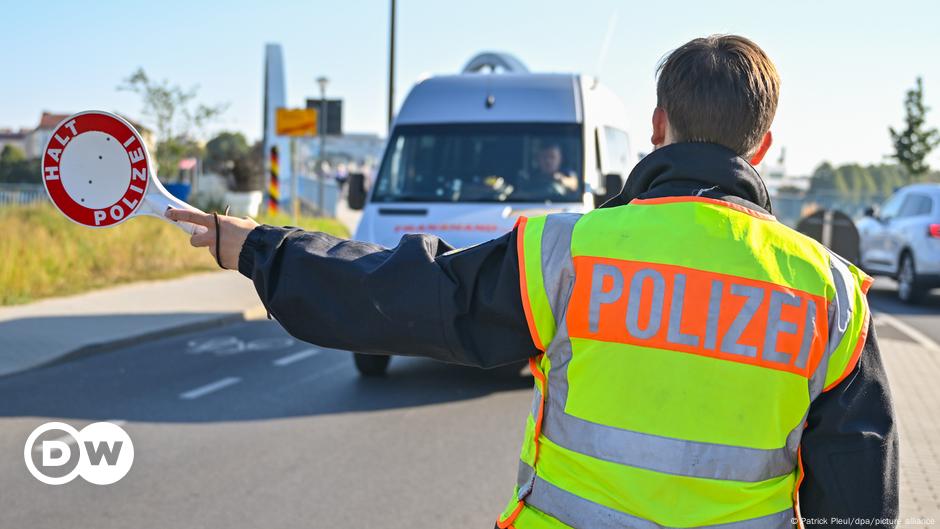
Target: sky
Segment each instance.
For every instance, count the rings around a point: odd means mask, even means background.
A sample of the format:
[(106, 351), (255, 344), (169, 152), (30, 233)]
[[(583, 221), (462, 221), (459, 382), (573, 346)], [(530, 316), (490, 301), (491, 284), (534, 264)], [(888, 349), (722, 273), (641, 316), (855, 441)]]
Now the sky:
[[(666, 53), (694, 37), (717, 33), (740, 33), (758, 42), (775, 62), (782, 78), (781, 98), (772, 130), (776, 143), (769, 156), (776, 158), (785, 146), (787, 174), (807, 175), (820, 163), (879, 163), (893, 150), (887, 126), (902, 127), (904, 94), (920, 75), (924, 80), (929, 124), (940, 127), (940, 2), (896, 0), (892, 2), (846, 1), (730, 2), (677, 0), (660, 2), (520, 0), (398, 0), (396, 109), (415, 81), (429, 74), (455, 73), (479, 51), (504, 51), (514, 54), (533, 71), (576, 72), (597, 76), (624, 100), (630, 122), (628, 131), (638, 151), (648, 150), (651, 112), (655, 105), (655, 66)], [(317, 76), (329, 77), (328, 96), (344, 99), (344, 131), (385, 133), (389, 0), (241, 1), (172, 1), (150, 2), (86, 1), (6, 2), (0, 20), (0, 128), (36, 127), (41, 111), (71, 113), (89, 109), (113, 110), (139, 120), (142, 106), (138, 96), (115, 88), (139, 66), (153, 77), (186, 87), (198, 86), (200, 102), (229, 105), (226, 113), (208, 131), (237, 130), (254, 140), (261, 136), (264, 43), (281, 43), (284, 52), (288, 105), (302, 106), (305, 98), (318, 96)], [(928, 160), (940, 168), (940, 151)]]

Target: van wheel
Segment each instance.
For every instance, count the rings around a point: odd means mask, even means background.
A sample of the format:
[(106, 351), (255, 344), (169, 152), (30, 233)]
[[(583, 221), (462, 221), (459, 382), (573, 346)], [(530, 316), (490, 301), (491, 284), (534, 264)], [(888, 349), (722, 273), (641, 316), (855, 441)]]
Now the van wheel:
[(910, 304), (917, 304), (923, 302), (929, 290), (924, 287), (916, 272), (913, 256), (909, 252), (905, 252), (902, 256), (899, 267), (897, 279), (898, 285), (898, 296), (901, 301)]
[(377, 377), (385, 375), (390, 360), (390, 356), (384, 355), (367, 354), (359, 353), (353, 353), (353, 358), (357, 369), (362, 376), (369, 377)]

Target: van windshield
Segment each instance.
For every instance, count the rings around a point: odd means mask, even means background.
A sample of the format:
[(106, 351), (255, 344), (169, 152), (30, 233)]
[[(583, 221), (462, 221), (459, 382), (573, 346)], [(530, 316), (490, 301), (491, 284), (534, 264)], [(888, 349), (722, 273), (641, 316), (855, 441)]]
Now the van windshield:
[(581, 202), (583, 193), (581, 127), (576, 124), (553, 124), (491, 123), (485, 124), (406, 125), (396, 127), (378, 175), (372, 201), (380, 202)]

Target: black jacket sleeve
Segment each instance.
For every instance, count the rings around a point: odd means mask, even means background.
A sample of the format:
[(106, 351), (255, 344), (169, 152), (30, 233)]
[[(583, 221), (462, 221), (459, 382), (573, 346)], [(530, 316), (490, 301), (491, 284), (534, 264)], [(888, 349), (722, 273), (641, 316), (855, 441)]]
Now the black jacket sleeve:
[(423, 356), (454, 363), (487, 368), (523, 360), (538, 353), (530, 337), (521, 303), (515, 230), (502, 237), (464, 250), (455, 250), (437, 237), (428, 235), (405, 235), (395, 249), (386, 249), (376, 245), (337, 238), (326, 234), (264, 225), (252, 230), (239, 256), (239, 271), (252, 280), (268, 312), (293, 336), (318, 345), (369, 353)]
[(854, 371), (836, 386), (821, 395), (812, 403), (802, 441), (801, 451), (805, 476), (799, 490), (799, 501), (802, 518), (813, 519), (813, 526), (847, 527), (845, 519), (868, 519), (874, 525), (876, 519), (897, 519), (899, 506), (898, 487), (898, 439), (892, 401), (873, 323), (869, 322), (867, 340)]

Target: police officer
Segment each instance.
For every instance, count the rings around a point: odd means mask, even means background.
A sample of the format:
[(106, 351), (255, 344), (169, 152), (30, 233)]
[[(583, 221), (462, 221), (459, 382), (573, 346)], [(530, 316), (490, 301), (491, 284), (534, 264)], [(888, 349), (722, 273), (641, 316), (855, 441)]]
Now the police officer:
[(522, 218), (509, 235), (457, 252), (436, 236), (406, 235), (394, 250), (296, 229), (257, 225), (249, 220), (172, 211), (170, 217), (212, 227), (191, 243), (210, 247), (223, 267), (238, 270), (252, 280), (267, 309), (294, 336), (318, 345), (385, 354), (421, 355), (455, 363), (487, 367), (528, 359), (535, 378), (534, 399), (520, 458), (518, 481), (496, 525), (501, 528), (729, 527), (742, 528), (788, 528), (798, 514), (819, 524), (832, 518), (889, 519), (897, 515), (897, 439), (891, 400), (865, 295), (871, 279), (845, 260), (775, 220), (767, 190), (755, 169), (771, 145), (770, 126), (778, 103), (779, 79), (774, 65), (755, 43), (737, 35), (693, 39), (670, 54), (658, 68), (657, 105), (652, 117), (654, 151), (635, 167), (620, 195), (592, 213)]

